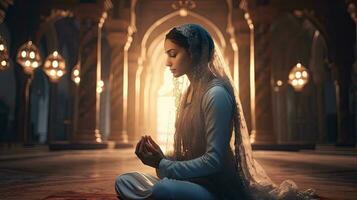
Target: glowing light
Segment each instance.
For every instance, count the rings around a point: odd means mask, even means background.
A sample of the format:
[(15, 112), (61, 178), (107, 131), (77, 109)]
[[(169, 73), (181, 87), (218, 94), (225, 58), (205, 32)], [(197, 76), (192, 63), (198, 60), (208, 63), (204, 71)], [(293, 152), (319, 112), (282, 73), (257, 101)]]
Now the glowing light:
[(58, 70), (60, 71), (57, 71), (57, 76), (60, 77), (63, 75), (63, 71), (62, 70)]
[[(162, 126), (157, 126), (158, 135), (158, 143), (163, 145), (161, 146), (166, 147), (162, 150), (167, 153), (169, 151), (173, 150), (174, 134), (173, 136), (174, 130), (174, 121), (176, 112), (175, 109), (175, 96), (170, 96), (167, 94), (162, 96), (159, 95), (157, 99), (157, 124)], [(171, 94), (172, 95), (172, 91)]]
[(304, 80), (302, 79), (298, 79), (298, 81), (297, 81), (299, 85), (304, 85)]
[(73, 73), (75, 76), (79, 76), (79, 70), (77, 69), (75, 69)]
[(248, 19), (247, 22), (249, 25), (252, 24), (253, 24), (251, 19)]
[(283, 84), (284, 83), (280, 80), (278, 80), (277, 83), (278, 86), (282, 86)]
[(104, 82), (101, 80), (97, 82), (97, 90), (96, 88), (97, 93), (101, 93), (103, 90)]
[(297, 79), (301, 78), (301, 74), (302, 75), (300, 71), (297, 71), (295, 74), (295, 76)]
[(22, 57), (25, 58), (27, 54), (26, 51), (22, 51), (21, 54)]
[(80, 76), (79, 78), (80, 72), (80, 63), (78, 62), (74, 67), (72, 70), (73, 70), (71, 75), (71, 79), (74, 83), (78, 85), (80, 82)]
[(107, 18), (107, 12), (103, 12), (102, 16), (103, 18)]
[(244, 17), (246, 20), (250, 18), (250, 17), (249, 13), (245, 13), (244, 16)]
[(104, 90), (100, 87), (97, 87), (96, 92), (98, 93), (100, 93)]
[(99, 87), (103, 87), (104, 85), (104, 83), (101, 79), (99, 82), (98, 80), (98, 85)]
[(74, 79), (75, 83), (78, 83), (76, 84), (80, 83), (80, 77), (77, 77)]
[(303, 71), (302, 74), (302, 75), (305, 79), (308, 75), (306, 71)]
[(37, 68), (38, 66), (38, 62), (36, 61), (35, 60), (32, 64), (33, 69), (34, 68)]
[(28, 41), (19, 48), (17, 52), (16, 59), (17, 63), (18, 63), (24, 68), (24, 72), (27, 74), (32, 74), (34, 69), (40, 66), (42, 63), (41, 57), (37, 48), (36, 45), (33, 44), (32, 41)]
[(295, 91), (300, 91), (304, 88), (305, 84), (307, 84), (309, 80), (309, 75), (307, 69), (301, 63), (297, 63), (291, 70), (289, 74), (289, 85), (290, 83), (293, 87)]
[(52, 61), (52, 66), (55, 68), (59, 67), (58, 66), (58, 62), (59, 61), (56, 60)]
[[(163, 152), (169, 152), (173, 150), (174, 134), (175, 127), (176, 107), (176, 101), (177, 95), (182, 95), (182, 93), (188, 86), (189, 82), (186, 76), (183, 76), (179, 78), (173, 78), (173, 75), (170, 70), (166, 67), (163, 74), (163, 82), (158, 91), (157, 102), (157, 136), (158, 144), (162, 144), (161, 145)], [(174, 89), (178, 89), (177, 91)], [(174, 92), (178, 92), (178, 94)]]
[(295, 86), (299, 83), (298, 82), (295, 78), (292, 82), (293, 86)]
[(295, 78), (294, 74), (289, 74), (289, 79), (291, 80)]
[(187, 9), (183, 8), (182, 7), (179, 11), (179, 15), (182, 17), (186, 17), (188, 14), (188, 13)]
[(29, 53), (29, 57), (32, 59), (36, 58), (35, 57), (35, 53), (36, 52), (32, 51)]
[(51, 76), (55, 76), (56, 75), (56, 71), (52, 69), (51, 71), (50, 69), (50, 74)]
[(66, 73), (65, 66), (65, 61), (61, 55), (56, 51), (55, 50), (52, 54), (48, 55), (48, 56), (45, 60), (45, 64), (44, 69), (45, 73), (49, 76), (51, 82), (56, 82)]
[(7, 63), (4, 59), (2, 62), (1, 60), (1, 65), (4, 66), (6, 66)]
[(0, 44), (0, 51), (3, 51), (5, 48), (3, 44)]
[(28, 67), (31, 65), (31, 62), (28, 60), (25, 61), (25, 66)]

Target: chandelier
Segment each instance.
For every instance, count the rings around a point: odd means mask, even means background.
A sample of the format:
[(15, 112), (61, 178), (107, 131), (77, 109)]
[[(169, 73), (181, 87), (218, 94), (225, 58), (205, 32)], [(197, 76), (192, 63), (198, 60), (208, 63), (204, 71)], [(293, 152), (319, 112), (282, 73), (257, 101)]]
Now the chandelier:
[(27, 74), (32, 74), (34, 70), (35, 69), (39, 67), (42, 63), (41, 57), (37, 47), (34, 45), (32, 41), (28, 41), (19, 48), (17, 55), (17, 62), (24, 68), (24, 72)]
[(61, 55), (56, 51), (55, 51), (47, 57), (45, 61), (44, 68), (45, 73), (47, 74), (52, 82), (57, 82), (65, 73), (65, 61)]
[(291, 84), (296, 91), (301, 91), (306, 84), (308, 83), (309, 79), (309, 74), (306, 68), (299, 63), (297, 63), (291, 70), (289, 74), (289, 84)]

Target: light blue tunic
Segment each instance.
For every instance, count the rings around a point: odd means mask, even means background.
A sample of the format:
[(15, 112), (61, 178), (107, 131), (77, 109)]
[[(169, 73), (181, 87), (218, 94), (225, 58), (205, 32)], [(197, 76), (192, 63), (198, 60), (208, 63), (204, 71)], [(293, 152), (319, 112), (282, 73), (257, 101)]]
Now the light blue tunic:
[[(160, 161), (159, 167), (156, 171), (159, 178), (154, 177), (150, 175), (137, 172), (124, 174), (118, 177), (116, 181), (116, 192), (125, 199), (145, 199), (152, 196), (156, 199), (211, 199), (218, 198), (236, 199), (237, 195), (241, 193), (237, 187), (237, 179), (235, 171), (233, 153), (229, 143), (232, 135), (232, 127), (233, 101), (231, 96), (223, 86), (219, 85), (214, 85), (207, 90), (202, 99), (202, 108), (206, 133), (206, 150), (203, 155), (194, 159), (185, 161), (176, 161), (165, 158)], [(190, 181), (196, 178), (202, 178), (212, 183), (214, 188), (208, 188), (201, 184)]]

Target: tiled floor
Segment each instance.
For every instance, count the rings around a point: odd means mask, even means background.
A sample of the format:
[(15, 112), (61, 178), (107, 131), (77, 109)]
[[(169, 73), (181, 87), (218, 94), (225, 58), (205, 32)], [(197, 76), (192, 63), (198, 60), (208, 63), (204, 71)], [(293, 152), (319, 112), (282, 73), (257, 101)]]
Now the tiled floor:
[[(115, 177), (119, 174), (131, 171), (139, 171), (148, 173), (154, 175), (155, 173), (152, 168), (144, 166), (135, 156), (134, 149), (127, 149), (123, 150), (99, 150), (77, 151), (49, 152), (37, 156), (29, 157), (24, 157), (18, 156), (11, 159), (0, 160), (0, 199), (19, 199), (23, 200), (28, 199), (49, 199), (53, 200), (66, 199), (76, 200), (83, 199), (115, 199), (114, 184)], [(309, 152), (283, 152), (259, 151), (254, 153), (257, 159), (263, 166), (274, 181), (278, 183), (287, 178), (294, 180), (301, 189), (311, 188), (315, 188), (320, 195), (333, 199), (356, 199), (357, 195), (357, 156), (331, 155), (326, 155)]]

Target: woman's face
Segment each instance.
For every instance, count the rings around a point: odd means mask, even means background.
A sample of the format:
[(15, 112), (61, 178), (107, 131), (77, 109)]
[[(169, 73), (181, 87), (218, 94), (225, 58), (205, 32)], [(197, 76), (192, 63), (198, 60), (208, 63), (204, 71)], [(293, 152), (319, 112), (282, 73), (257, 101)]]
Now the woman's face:
[(192, 66), (192, 60), (188, 52), (182, 47), (174, 43), (169, 39), (166, 39), (164, 43), (164, 48), (167, 55), (166, 65), (169, 67), (174, 77), (179, 77), (185, 74), (190, 73), (193, 67)]

